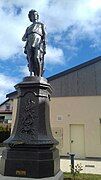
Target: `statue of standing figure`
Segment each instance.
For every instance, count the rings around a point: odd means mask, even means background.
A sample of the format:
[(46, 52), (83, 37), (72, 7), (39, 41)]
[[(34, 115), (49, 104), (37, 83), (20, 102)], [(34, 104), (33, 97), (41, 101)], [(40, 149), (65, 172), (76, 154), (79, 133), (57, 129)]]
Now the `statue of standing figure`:
[(29, 71), (30, 71), (30, 75), (31, 77), (34, 72), (34, 76), (42, 76), (44, 71), (44, 56), (46, 53), (46, 36), (45, 25), (43, 23), (39, 22), (38, 23), (39, 16), (38, 12), (34, 10), (30, 10), (28, 15), (29, 19), (32, 23), (28, 28), (27, 26), (27, 28), (23, 37), (22, 36), (22, 41), (26, 41), (25, 47), (24, 48), (24, 52), (27, 56)]

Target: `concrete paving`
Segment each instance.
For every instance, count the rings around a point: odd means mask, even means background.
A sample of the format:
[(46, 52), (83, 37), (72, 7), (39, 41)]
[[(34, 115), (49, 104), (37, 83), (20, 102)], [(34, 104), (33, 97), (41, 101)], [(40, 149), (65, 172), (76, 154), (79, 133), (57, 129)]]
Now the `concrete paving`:
[[(91, 159), (93, 160), (89, 159), (86, 159), (82, 160), (76, 160), (74, 161), (74, 165), (75, 167), (78, 163), (80, 165), (81, 164), (83, 170), (80, 172), (83, 173), (97, 174), (101, 174), (101, 160), (95, 160)], [(70, 172), (71, 171), (70, 168), (71, 163), (70, 159), (68, 159), (64, 158), (60, 160), (60, 166), (62, 171), (65, 172)]]

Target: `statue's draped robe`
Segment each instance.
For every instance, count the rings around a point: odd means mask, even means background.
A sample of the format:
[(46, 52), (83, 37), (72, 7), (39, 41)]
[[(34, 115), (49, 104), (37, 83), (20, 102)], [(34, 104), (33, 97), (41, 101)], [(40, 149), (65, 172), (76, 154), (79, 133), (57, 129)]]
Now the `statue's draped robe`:
[(27, 58), (29, 65), (29, 70), (30, 72), (34, 72), (36, 74), (34, 75), (38, 75), (41, 73), (37, 71), (41, 71), (43, 67), (44, 49), (44, 44), (43, 39), (45, 39), (45, 35), (44, 26), (43, 24), (39, 22), (36, 22), (32, 24), (26, 29), (25, 35), (24, 33), (23, 40), (25, 40), (26, 41), (25, 50), (24, 52), (27, 54)]

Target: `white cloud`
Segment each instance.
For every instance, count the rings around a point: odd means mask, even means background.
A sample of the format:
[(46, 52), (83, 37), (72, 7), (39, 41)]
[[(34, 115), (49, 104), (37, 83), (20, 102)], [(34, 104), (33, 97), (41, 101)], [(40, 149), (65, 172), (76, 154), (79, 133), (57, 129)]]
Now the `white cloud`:
[[(12, 57), (15, 55), (19, 54), (23, 55), (23, 43), (21, 39), (23, 35), (26, 28), (30, 23), (27, 16), (28, 12), (30, 9), (34, 9), (38, 10), (40, 15), (40, 19), (46, 24), (47, 28), (47, 32), (53, 35), (54, 37), (54, 32), (56, 36), (55, 40), (62, 41), (60, 42), (65, 41), (64, 47), (66, 44), (66, 43), (76, 45), (77, 41), (86, 36), (91, 40), (97, 44), (100, 43), (101, 45), (101, 41), (98, 41), (100, 35), (101, 27), (101, 0), (75, 0), (57, 0), (36, 0), (31, 0), (33, 1), (25, 0), (27, 1), (21, 0), (16, 0), (18, 1), (10, 0), (4, 0), (0, 2), (0, 45), (1, 43), (0, 52), (0, 59), (4, 60)], [(57, 60), (49, 53), (49, 49), (46, 56), (49, 57), (54, 58), (53, 64), (57, 62)], [(54, 44), (54, 48), (58, 49), (58, 53), (62, 54), (63, 48), (63, 47), (59, 47), (57, 48)], [(65, 37), (62, 37), (62, 35), (65, 31)], [(68, 29), (70, 28), (69, 35), (68, 33)], [(58, 61), (60, 64), (60, 62), (61, 57)], [(51, 61), (53, 60), (48, 60)]]
[(17, 82), (17, 79), (15, 79), (11, 77), (5, 76), (4, 74), (0, 73), (0, 103), (5, 100), (3, 99), (6, 99), (6, 94), (10, 93), (10, 92), (14, 91), (14, 87)]
[(45, 56), (45, 62), (46, 66), (48, 64), (64, 64), (65, 62), (64, 55), (62, 49), (50, 46), (47, 46), (47, 54)]
[(0, 104), (6, 100), (6, 91), (2, 90), (0, 92)]
[(30, 74), (27, 66), (21, 66), (20, 68), (20, 72), (22, 72), (24, 76), (29, 76), (29, 74)]

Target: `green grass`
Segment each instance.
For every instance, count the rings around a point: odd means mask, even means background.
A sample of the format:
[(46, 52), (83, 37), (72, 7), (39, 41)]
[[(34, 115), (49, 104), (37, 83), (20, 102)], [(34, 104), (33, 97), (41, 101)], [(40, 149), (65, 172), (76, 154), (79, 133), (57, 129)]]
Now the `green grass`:
[[(75, 180), (101, 180), (101, 175), (89, 174), (84, 174), (80, 173), (75, 176)], [(72, 180), (74, 180), (73, 175), (70, 173), (66, 173), (66, 171), (64, 174), (64, 178), (72, 178)]]

